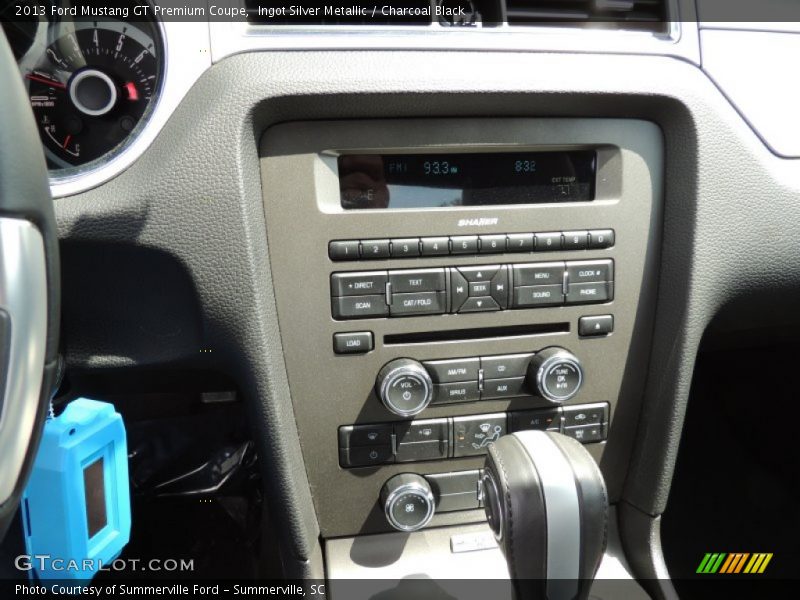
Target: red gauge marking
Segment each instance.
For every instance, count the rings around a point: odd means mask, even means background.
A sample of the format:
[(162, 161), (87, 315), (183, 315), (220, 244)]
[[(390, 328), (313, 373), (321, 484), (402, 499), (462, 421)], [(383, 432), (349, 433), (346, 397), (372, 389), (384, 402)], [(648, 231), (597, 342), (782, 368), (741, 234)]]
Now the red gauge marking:
[(71, 140), (72, 136), (70, 133), (65, 139), (62, 148), (65, 149), (66, 149), (68, 145)]
[(127, 92), (129, 100), (134, 101), (139, 101), (139, 95), (135, 85), (133, 82), (128, 82), (123, 86)]
[(53, 87), (61, 89), (65, 89), (66, 85), (60, 82), (52, 80), (46, 78), (31, 74), (27, 74), (26, 78), (30, 80), (49, 85)]

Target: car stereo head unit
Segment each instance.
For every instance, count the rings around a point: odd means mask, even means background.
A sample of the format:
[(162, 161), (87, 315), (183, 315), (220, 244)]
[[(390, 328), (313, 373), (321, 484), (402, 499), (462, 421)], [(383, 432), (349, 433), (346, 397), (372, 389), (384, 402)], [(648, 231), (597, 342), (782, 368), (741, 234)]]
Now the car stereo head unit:
[(590, 201), (594, 199), (597, 156), (595, 150), (574, 150), (570, 151), (422, 154), (347, 154), (338, 156), (338, 164), (341, 204), (344, 209), (429, 208), (534, 204)]

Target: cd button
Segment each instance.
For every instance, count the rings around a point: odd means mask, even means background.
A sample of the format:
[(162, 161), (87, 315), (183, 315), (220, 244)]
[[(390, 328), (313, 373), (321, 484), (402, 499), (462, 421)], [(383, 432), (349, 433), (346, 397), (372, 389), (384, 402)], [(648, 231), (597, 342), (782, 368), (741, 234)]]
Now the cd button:
[(481, 358), (481, 367), (483, 370), (485, 379), (500, 379), (522, 377), (526, 375), (529, 362), (533, 355), (532, 353), (523, 354), (507, 355), (484, 357)]

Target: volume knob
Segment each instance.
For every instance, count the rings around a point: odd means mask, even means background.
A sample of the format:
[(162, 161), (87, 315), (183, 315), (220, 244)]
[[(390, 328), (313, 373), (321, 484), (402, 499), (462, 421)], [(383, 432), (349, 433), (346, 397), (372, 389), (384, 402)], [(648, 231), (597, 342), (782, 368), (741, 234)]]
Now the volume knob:
[(541, 397), (555, 404), (559, 404), (575, 396), (581, 388), (583, 381), (583, 372), (579, 359), (563, 348), (551, 347), (538, 352), (529, 363), (527, 374), (528, 384), (535, 389)]
[(403, 358), (394, 360), (386, 364), (379, 372), (376, 381), (376, 392), (387, 409), (396, 415), (406, 417), (415, 415), (423, 411), (432, 401), (433, 385), (431, 378), (427, 371), (418, 361)]

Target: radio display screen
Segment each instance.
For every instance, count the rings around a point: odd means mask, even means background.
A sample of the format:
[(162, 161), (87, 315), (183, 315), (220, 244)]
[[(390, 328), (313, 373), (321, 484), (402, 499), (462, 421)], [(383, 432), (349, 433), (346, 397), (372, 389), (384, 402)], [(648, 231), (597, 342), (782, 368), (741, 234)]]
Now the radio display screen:
[(596, 152), (592, 150), (496, 153), (400, 154), (355, 154), (338, 156), (338, 163), (341, 205), (345, 209), (406, 209), (534, 204), (593, 201), (595, 197)]

